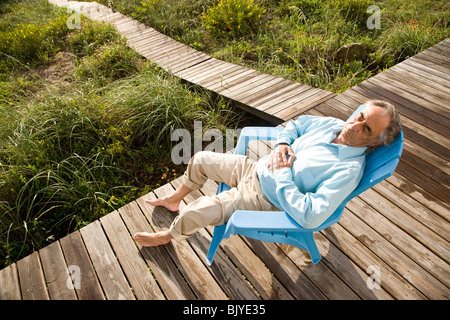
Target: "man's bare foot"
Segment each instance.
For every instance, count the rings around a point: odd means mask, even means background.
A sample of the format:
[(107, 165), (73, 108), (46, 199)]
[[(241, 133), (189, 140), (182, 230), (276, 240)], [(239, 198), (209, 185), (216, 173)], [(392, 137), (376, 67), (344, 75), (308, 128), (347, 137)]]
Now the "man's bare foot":
[(169, 210), (170, 211), (174, 212), (178, 211), (179, 207), (181, 201), (174, 199), (170, 196), (169, 196), (157, 199), (145, 199), (145, 203), (146, 202), (153, 206), (162, 206)]
[(145, 247), (149, 247), (163, 245), (169, 243), (173, 238), (168, 229), (167, 231), (163, 231), (156, 233), (151, 234), (146, 232), (136, 233), (133, 238), (140, 244)]

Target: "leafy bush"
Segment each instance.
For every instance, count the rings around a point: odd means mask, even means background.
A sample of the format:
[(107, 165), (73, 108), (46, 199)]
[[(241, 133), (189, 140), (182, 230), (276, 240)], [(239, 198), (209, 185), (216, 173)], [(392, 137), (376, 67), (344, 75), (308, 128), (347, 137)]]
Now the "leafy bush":
[(35, 62), (59, 52), (64, 45), (63, 38), (68, 32), (66, 25), (67, 16), (60, 16), (51, 20), (47, 23), (43, 25), (33, 24), (19, 24), (8, 31), (0, 32), (0, 52), (2, 52), (0, 59), (7, 59), (11, 57), (23, 64), (29, 64)]
[(255, 4), (253, 0), (220, 0), (217, 5), (210, 7), (208, 11), (203, 14), (202, 22), (205, 29), (213, 35), (217, 37), (234, 38), (255, 35), (259, 26), (261, 16), (266, 10), (257, 4)]

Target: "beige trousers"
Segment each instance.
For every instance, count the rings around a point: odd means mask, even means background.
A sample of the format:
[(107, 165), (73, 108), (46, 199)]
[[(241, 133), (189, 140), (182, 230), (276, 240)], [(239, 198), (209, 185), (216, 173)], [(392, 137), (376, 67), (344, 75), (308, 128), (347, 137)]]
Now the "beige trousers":
[(178, 215), (173, 222), (169, 230), (174, 239), (178, 240), (182, 240), (187, 238), (200, 229), (210, 225), (214, 226), (218, 225), (225, 224), (231, 216), (237, 210), (247, 210), (280, 211), (277, 207), (273, 206), (263, 193), (258, 179), (256, 170), (257, 162), (241, 155), (225, 154), (203, 151), (195, 154), (191, 159), (189, 163), (183, 179), (184, 184), (189, 188), (195, 190), (201, 188), (208, 179), (226, 183), (232, 189), (213, 196), (203, 196), (181, 209)]

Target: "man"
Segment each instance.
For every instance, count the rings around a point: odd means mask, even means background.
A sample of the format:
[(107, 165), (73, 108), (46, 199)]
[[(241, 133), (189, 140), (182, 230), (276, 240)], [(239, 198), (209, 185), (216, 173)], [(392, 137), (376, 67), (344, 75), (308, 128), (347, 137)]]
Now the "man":
[(206, 152), (199, 152), (191, 159), (181, 184), (172, 194), (167, 197), (145, 201), (154, 206), (163, 206), (171, 211), (177, 211), (183, 198), (193, 190), (198, 189), (209, 179), (226, 183), (232, 189), (210, 197), (205, 196), (199, 198), (182, 209), (168, 230), (152, 234), (148, 233), (136, 233), (133, 238), (143, 246), (153, 246), (165, 244), (173, 239), (180, 240), (186, 239), (198, 230), (209, 225), (220, 225), (226, 223), (236, 210), (285, 211), (304, 228), (316, 228), (325, 221), (358, 184), (363, 173), (366, 150), (393, 142), (400, 131), (400, 120), (396, 109), (389, 103), (378, 100), (367, 101), (364, 110), (348, 122), (328, 117), (300, 116), (296, 122), (290, 122), (277, 138), (276, 146), (272, 153), (256, 162), (244, 156)]

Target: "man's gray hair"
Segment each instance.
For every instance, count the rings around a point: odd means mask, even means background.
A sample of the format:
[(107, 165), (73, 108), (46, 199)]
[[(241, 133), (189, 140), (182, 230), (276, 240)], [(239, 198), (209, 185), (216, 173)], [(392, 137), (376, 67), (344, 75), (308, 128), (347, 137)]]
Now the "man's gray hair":
[(379, 141), (384, 145), (389, 145), (394, 141), (401, 130), (401, 126), (400, 116), (396, 108), (391, 103), (381, 100), (370, 100), (365, 103), (366, 106), (371, 105), (381, 107), (385, 109), (385, 115), (390, 117), (391, 120), (389, 126), (381, 133), (379, 137)]

